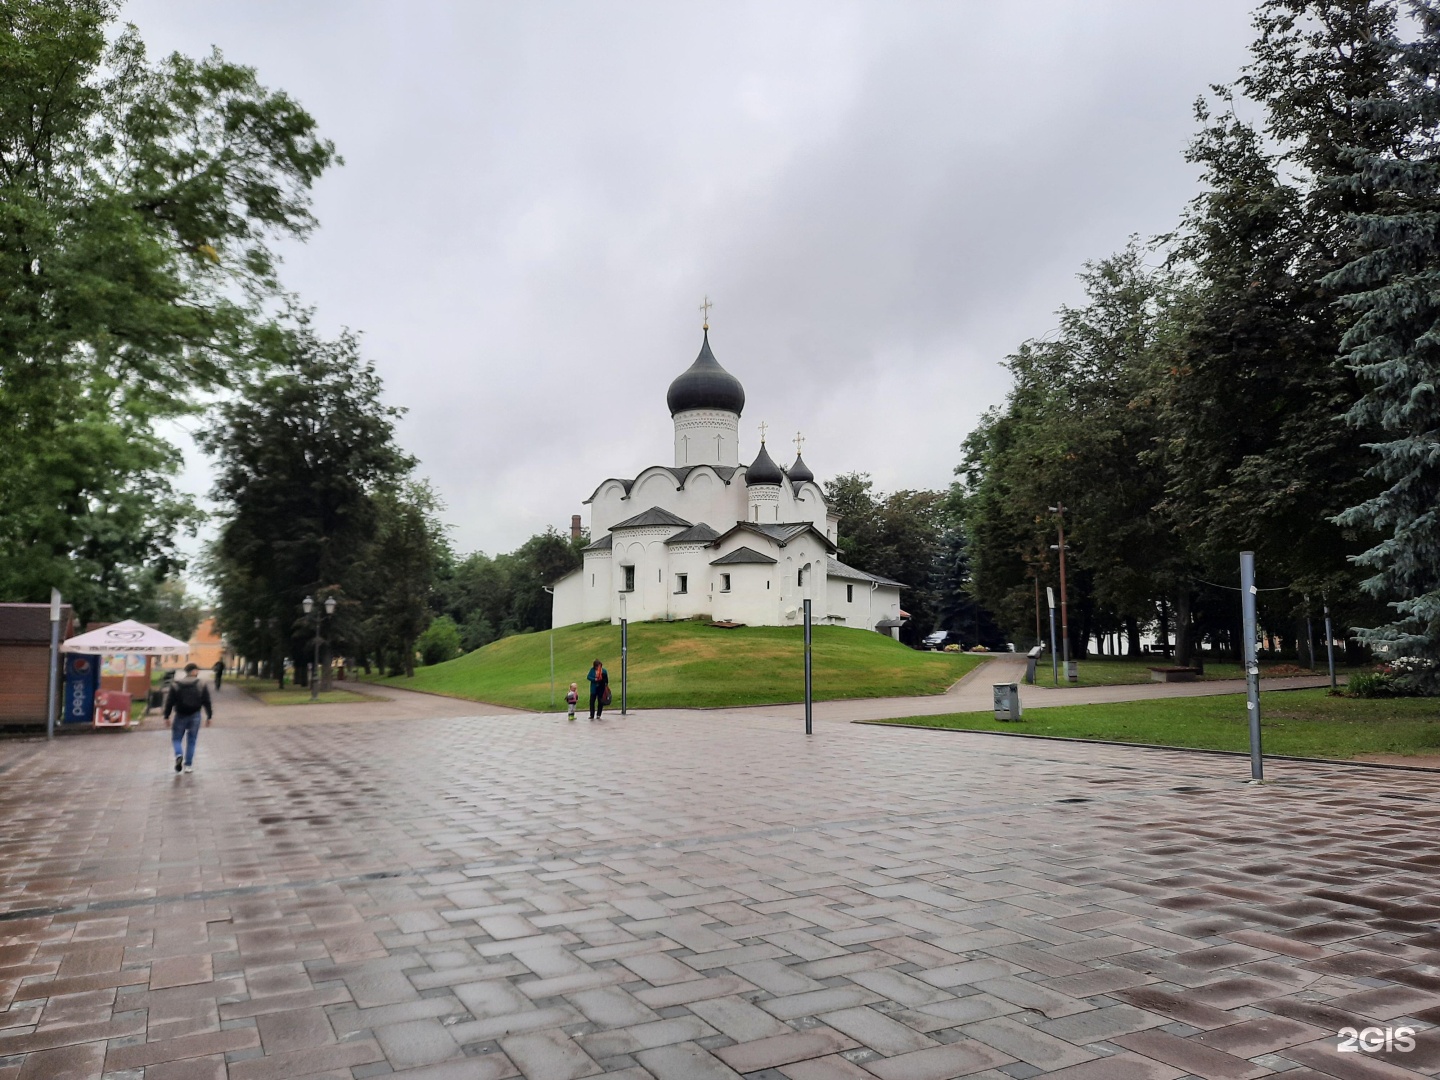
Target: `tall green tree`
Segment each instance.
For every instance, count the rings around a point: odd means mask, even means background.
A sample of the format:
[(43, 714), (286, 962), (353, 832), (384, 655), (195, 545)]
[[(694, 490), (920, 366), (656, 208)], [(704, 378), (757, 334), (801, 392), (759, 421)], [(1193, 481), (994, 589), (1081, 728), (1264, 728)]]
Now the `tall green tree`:
[(432, 605), (439, 569), (449, 556), (443, 529), (438, 519), (440, 502), (426, 482), (410, 482), (397, 486), (381, 485), (373, 496), (376, 516), (375, 531), (350, 588), (351, 607), (362, 619), (360, 632), (350, 638), (368, 659), (372, 656), (392, 674), (413, 675), (417, 643), (432, 621)]
[[(1163, 458), (1168, 469), (1167, 505), (1191, 555), (1191, 581), (1177, 580), (1177, 603), (1185, 607), (1196, 594), (1196, 578), (1234, 579), (1236, 552), (1253, 549), (1270, 579), (1291, 585), (1291, 615), (1302, 615), (1305, 594), (1329, 594), (1351, 615), (1358, 577), (1349, 561), (1356, 538), (1331, 520), (1338, 511), (1364, 497), (1370, 487), (1359, 465), (1364, 435), (1340, 419), (1360, 395), (1355, 378), (1338, 359), (1339, 343), (1350, 321), (1333, 270), (1352, 257), (1355, 238), (1347, 219), (1376, 205), (1374, 187), (1357, 181), (1356, 148), (1381, 154), (1394, 148), (1399, 129), (1386, 111), (1357, 109), (1357, 98), (1390, 99), (1396, 70), (1393, 52), (1383, 44), (1396, 26), (1395, 4), (1373, 0), (1270, 0), (1257, 10), (1251, 60), (1233, 88), (1218, 89), (1219, 107), (1197, 106), (1202, 127), (1187, 156), (1202, 169), (1204, 190), (1190, 207), (1174, 237), (1173, 259), (1188, 274), (1188, 309), (1162, 394)], [(1259, 125), (1238, 118), (1230, 96), (1237, 91), (1262, 108)]]
[[(331, 342), (318, 336), (306, 311), (292, 311), (290, 321), (273, 326), (264, 336), (268, 370), (219, 408), (220, 424), (199, 434), (199, 443), (217, 460), (218, 472), (213, 491), (222, 523), (211, 564), (222, 626), (242, 648), (260, 646), (254, 639), (264, 630), (269, 648), (287, 656), (308, 656), (317, 622), (301, 612), (304, 596), (336, 595), (342, 608), (326, 642), (351, 637), (374, 545), (412, 534), (414, 514), (402, 503), (388, 504), (379, 497), (407, 480), (416, 462), (394, 442), (394, 423), (402, 411), (384, 403), (382, 382), (349, 331)], [(425, 627), (420, 620), (409, 641)]]
[(1164, 473), (1151, 456), (1157, 433), (1156, 372), (1169, 335), (1175, 286), (1169, 274), (1146, 267), (1143, 248), (1133, 242), (1121, 254), (1085, 267), (1086, 304), (1060, 309), (1058, 329), (1044, 340), (1027, 342), (1006, 361), (1015, 382), (1002, 409), (990, 412), (967, 440), (959, 473), (978, 596), (997, 613), (1016, 641), (1033, 636), (1036, 591), (1058, 587), (1058, 508), (1064, 504), (1072, 655), (1084, 656), (1090, 634), (1124, 628), (1133, 650), (1138, 650), (1140, 629), (1155, 619), (1154, 599), (1167, 593), (1177, 556), (1174, 532), (1158, 505), (1164, 493)]
[(84, 617), (130, 615), (148, 587), (174, 567), (176, 534), (196, 516), (171, 485), (179, 455), (156, 434), (156, 421), (194, 408), (197, 394), (224, 386), (252, 364), (255, 306), (276, 289), (274, 240), (305, 235), (313, 227), (308, 194), (315, 179), (338, 158), (309, 115), (286, 94), (262, 87), (253, 70), (228, 63), (217, 52), (198, 62), (177, 54), (152, 63), (133, 27), (111, 34), (118, 6), (105, 0), (0, 0), (0, 431), (0, 597), (37, 600), (59, 585)]
[(1363, 639), (1391, 659), (1414, 657), (1409, 677), (1432, 692), (1440, 689), (1440, 454), (1440, 230), (1440, 93), (1434, 78), (1440, 67), (1440, 4), (1419, 0), (1410, 9), (1419, 31), (1414, 41), (1402, 42), (1392, 34), (1385, 43), (1403, 70), (1395, 89), (1364, 103), (1363, 112), (1397, 124), (1405, 134), (1403, 145), (1393, 152), (1355, 153), (1357, 171), (1349, 183), (1356, 192), (1373, 195), (1370, 210), (1353, 216), (1359, 252), (1327, 281), (1346, 294), (1346, 307), (1356, 318), (1344, 340), (1347, 358), (1366, 390), (1348, 414), (1356, 428), (1377, 433), (1369, 445), (1370, 475), (1382, 485), (1376, 494), (1345, 509), (1336, 519), (1340, 525), (1377, 532), (1381, 538), (1356, 558), (1370, 573), (1363, 588), (1393, 608), (1393, 620), (1360, 631)]
[(942, 607), (936, 569), (943, 563), (945, 531), (948, 525), (946, 492), (927, 490), (905, 490), (878, 495), (868, 474), (852, 473), (839, 476), (824, 484), (828, 506), (840, 519), (837, 541), (841, 561), (858, 569), (905, 583), (901, 603), (910, 618), (901, 631), (901, 639), (913, 646), (938, 626)]

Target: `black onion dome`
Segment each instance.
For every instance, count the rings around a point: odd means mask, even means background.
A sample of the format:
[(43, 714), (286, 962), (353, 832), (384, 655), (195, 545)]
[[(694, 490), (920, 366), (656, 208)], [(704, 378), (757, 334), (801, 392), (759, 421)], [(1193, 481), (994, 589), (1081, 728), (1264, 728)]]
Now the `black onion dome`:
[(799, 483), (808, 482), (813, 482), (815, 478), (813, 473), (804, 462), (802, 457), (797, 452), (797, 457), (788, 471), (788, 476), (791, 481)]
[(784, 474), (769, 455), (763, 442), (759, 452), (754, 460), (746, 469), (746, 486), (762, 484), (777, 485), (781, 484), (784, 478)]
[(723, 368), (714, 357), (708, 342), (708, 331), (706, 331), (701, 350), (693, 364), (670, 384), (667, 395), (667, 403), (672, 416), (683, 411), (699, 409), (716, 409), (741, 414), (745, 403), (745, 393), (740, 381)]

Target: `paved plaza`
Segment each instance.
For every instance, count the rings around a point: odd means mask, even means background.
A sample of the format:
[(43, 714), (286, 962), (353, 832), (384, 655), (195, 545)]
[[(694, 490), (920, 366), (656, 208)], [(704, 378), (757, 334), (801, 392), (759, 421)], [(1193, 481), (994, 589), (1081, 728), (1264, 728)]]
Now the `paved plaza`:
[[(392, 703), (263, 709), (226, 687), (191, 776), (173, 774), (166, 733), (156, 730), (0, 744), (0, 1080), (338, 1080), (396, 1074), (411, 1080), (561, 1080), (602, 1074), (634, 1080), (734, 1078), (1175, 1080), (1182, 1077), (1383, 1080), (1440, 1073), (1440, 852), (1436, 845), (1440, 773), (1276, 762), (1266, 786), (1247, 786), (1244, 758), (821, 722), (810, 739), (784, 714), (653, 713), (593, 723), (527, 715), (463, 715), (476, 707), (402, 694)], [(1380, 1049), (1341, 1052), (1337, 1036), (1344, 1027), (1379, 1029)]]

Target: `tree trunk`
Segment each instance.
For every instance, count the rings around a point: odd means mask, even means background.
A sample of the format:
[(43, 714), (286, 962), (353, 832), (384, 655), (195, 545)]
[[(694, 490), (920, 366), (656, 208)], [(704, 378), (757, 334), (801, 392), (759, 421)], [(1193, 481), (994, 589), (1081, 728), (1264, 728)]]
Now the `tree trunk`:
[(1125, 618), (1124, 623), (1127, 640), (1127, 654), (1132, 657), (1137, 657), (1141, 654), (1142, 646), (1138, 618), (1132, 615)]
[(1192, 656), (1191, 597), (1188, 589), (1181, 589), (1177, 597), (1175, 612), (1176, 660), (1178, 666), (1189, 666)]

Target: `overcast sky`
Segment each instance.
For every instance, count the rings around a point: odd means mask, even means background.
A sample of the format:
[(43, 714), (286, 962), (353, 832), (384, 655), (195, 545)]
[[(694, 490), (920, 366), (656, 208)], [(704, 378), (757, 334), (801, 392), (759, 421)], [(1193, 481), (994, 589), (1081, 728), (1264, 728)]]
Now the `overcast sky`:
[[(741, 460), (749, 460), (765, 419), (777, 460), (789, 460), (794, 431), (806, 433), (805, 458), (821, 480), (852, 470), (870, 472), (880, 490), (948, 485), (966, 432), (1007, 390), (1001, 360), (1023, 340), (1050, 332), (1056, 306), (1076, 300), (1080, 265), (1169, 228), (1195, 189), (1195, 169), (1183, 161), (1196, 95), (1236, 74), (1251, 36), (1249, 2), (872, 2), (389, 3), (135, 0), (123, 8), (154, 52), (221, 50), (304, 103), (345, 158), (315, 189), (316, 234), (286, 252), (285, 283), (317, 308), (321, 327), (359, 329), (395, 403), (409, 409), (399, 435), (443, 497), (457, 550), (508, 551), (548, 524), (564, 528), (599, 481), (673, 460), (665, 388), (699, 351), (701, 297), (710, 295), (713, 351), (746, 388)], [(199, 493), (209, 487), (207, 460), (190, 449), (184, 486)]]

